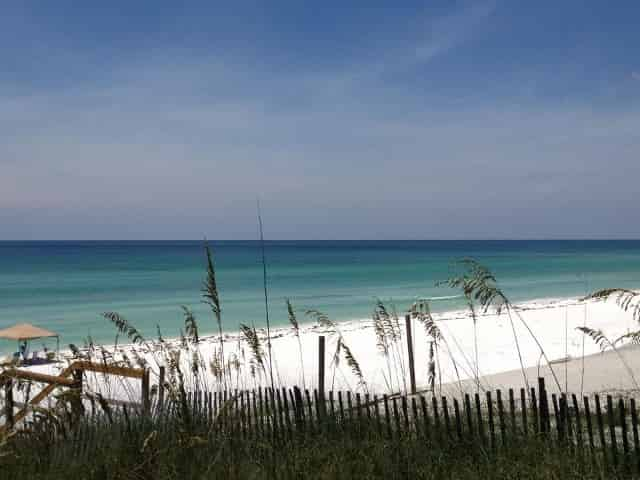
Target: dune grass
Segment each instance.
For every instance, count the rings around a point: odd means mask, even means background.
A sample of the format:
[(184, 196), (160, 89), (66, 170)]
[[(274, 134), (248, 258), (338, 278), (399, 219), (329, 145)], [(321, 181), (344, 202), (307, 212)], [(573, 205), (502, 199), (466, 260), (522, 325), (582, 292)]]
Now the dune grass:
[(163, 415), (151, 418), (119, 414), (108, 421), (104, 416), (100, 420), (87, 418), (72, 429), (59, 429), (56, 435), (51, 435), (52, 424), (47, 422), (5, 440), (0, 458), (0, 470), (3, 478), (56, 479), (140, 479), (269, 478), (488, 478), (556, 478), (565, 480), (576, 478), (602, 478), (602, 473), (597, 465), (573, 451), (535, 437), (524, 438), (493, 450), (482, 447), (479, 443), (444, 438), (435, 442), (401, 428), (389, 436), (365, 420), (341, 422), (300, 434), (271, 437), (246, 433), (239, 429), (222, 430), (217, 421), (210, 422), (194, 413), (188, 423), (179, 415)]

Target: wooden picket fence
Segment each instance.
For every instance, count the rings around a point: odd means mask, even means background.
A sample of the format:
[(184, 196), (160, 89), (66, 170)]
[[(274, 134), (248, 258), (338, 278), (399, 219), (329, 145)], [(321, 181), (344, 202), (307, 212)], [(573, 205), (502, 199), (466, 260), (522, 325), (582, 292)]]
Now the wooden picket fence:
[[(464, 394), (458, 398), (435, 395), (431, 392), (412, 395), (373, 395), (363, 392), (323, 392), (295, 387), (271, 389), (262, 387), (250, 390), (196, 391), (180, 395), (161, 382), (156, 389), (148, 409), (130, 404), (113, 405), (110, 415), (126, 417), (127, 421), (137, 414), (142, 418), (167, 425), (166, 420), (187, 415), (191, 422), (203, 424), (211, 434), (235, 438), (265, 439), (271, 442), (284, 443), (306, 436), (330, 432), (347, 435), (424, 439), (425, 443), (433, 442), (462, 443), (469, 442), (486, 450), (488, 454), (497, 453), (524, 440), (534, 438), (548, 444), (550, 448), (565, 448), (606, 470), (640, 475), (640, 440), (635, 399), (615, 398), (610, 395), (578, 398), (575, 394), (548, 395), (543, 378), (539, 378), (537, 388)], [(83, 409), (85, 416), (99, 416), (105, 413), (94, 405), (89, 409)], [(78, 433), (83, 448), (88, 449), (90, 441)]]
[(278, 443), (328, 430), (363, 436), (373, 434), (391, 438), (409, 436), (424, 438), (426, 442), (472, 442), (485, 448), (489, 454), (531, 437), (548, 443), (551, 448), (565, 447), (586, 460), (596, 462), (605, 470), (625, 471), (640, 474), (640, 440), (635, 399), (614, 398), (610, 395), (578, 398), (575, 394), (548, 394), (541, 377), (537, 388), (477, 393), (463, 395), (459, 398), (436, 397), (432, 393), (411, 395), (371, 395), (367, 393), (330, 391), (325, 394), (296, 387), (279, 389), (261, 388), (240, 391), (188, 392), (181, 406), (179, 400), (168, 398), (161, 402), (156, 398), (152, 409), (153, 415), (178, 415), (181, 408), (186, 409), (195, 421), (209, 423), (214, 434), (253, 438), (264, 437)]

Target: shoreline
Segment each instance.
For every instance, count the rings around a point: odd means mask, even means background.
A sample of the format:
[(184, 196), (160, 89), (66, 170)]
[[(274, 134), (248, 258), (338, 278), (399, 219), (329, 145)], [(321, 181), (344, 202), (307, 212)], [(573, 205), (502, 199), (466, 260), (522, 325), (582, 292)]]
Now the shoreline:
[[(538, 310), (552, 309), (567, 306), (583, 305), (582, 297), (550, 297), (548, 298), (539, 298), (515, 304), (514, 305), (519, 311), (524, 312)], [(467, 309), (452, 309), (450, 310), (432, 312), (432, 317), (439, 322), (445, 322), (466, 319), (471, 317)], [(372, 319), (368, 318), (335, 321), (342, 331), (347, 327), (355, 327), (359, 329), (373, 328)], [(271, 338), (276, 339), (294, 335), (290, 323), (286, 326), (280, 325), (271, 327)], [(301, 333), (321, 333), (323, 327), (310, 320), (306, 322), (306, 316), (304, 321), (298, 318)], [(239, 337), (243, 338), (240, 330), (227, 329), (222, 332), (225, 342), (237, 341)], [(214, 332), (208, 332), (200, 335), (200, 341), (219, 342), (219, 335)], [(105, 344), (97, 343), (96, 345), (111, 349), (115, 347), (122, 348), (136, 347), (134, 343), (117, 343)], [(181, 343), (180, 337), (179, 336), (163, 337), (165, 343), (172, 344), (177, 344)], [(266, 331), (266, 326), (255, 327), (258, 332)], [(71, 353), (70, 349), (61, 349), (59, 353)], [(490, 310), (487, 314), (479, 314), (479, 316), (489, 316), (493, 315)], [(78, 346), (80, 351), (86, 351), (88, 347)], [(402, 322), (404, 313), (398, 313), (399, 318)], [(148, 338), (148, 342), (156, 342), (156, 338)]]

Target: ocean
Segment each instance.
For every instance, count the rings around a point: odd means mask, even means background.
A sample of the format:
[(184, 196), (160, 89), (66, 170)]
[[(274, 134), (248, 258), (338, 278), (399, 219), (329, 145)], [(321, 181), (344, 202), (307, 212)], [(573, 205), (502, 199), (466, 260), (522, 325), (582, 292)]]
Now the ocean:
[[(435, 283), (447, 279), (452, 270), (452, 262), (463, 257), (474, 257), (492, 269), (504, 291), (516, 302), (540, 299), (574, 297), (604, 287), (640, 288), (640, 241), (267, 241), (265, 245), (267, 268), (270, 318), (273, 326), (288, 324), (285, 300), (290, 299), (303, 323), (305, 309), (318, 309), (337, 321), (369, 318), (376, 298), (393, 301), (399, 310), (406, 309), (417, 297), (446, 297), (456, 293)], [(194, 309), (202, 333), (214, 332), (216, 328), (211, 312), (202, 302), (201, 289), (205, 273), (205, 259), (202, 241), (97, 241), (0, 242), (0, 329), (21, 322), (28, 322), (60, 333), (61, 347), (73, 343), (81, 346), (89, 337), (96, 343), (113, 344), (116, 334), (115, 328), (100, 315), (107, 311), (118, 311), (147, 336), (154, 337), (159, 327), (164, 337), (178, 337), (183, 323), (181, 304)], [(265, 314), (260, 243), (252, 241), (212, 241), (211, 246), (214, 253), (225, 330), (236, 331), (240, 323), (265, 326)], [(463, 307), (460, 298), (434, 302), (434, 310), (447, 310)], [(0, 341), (0, 351), (15, 350), (14, 342)]]

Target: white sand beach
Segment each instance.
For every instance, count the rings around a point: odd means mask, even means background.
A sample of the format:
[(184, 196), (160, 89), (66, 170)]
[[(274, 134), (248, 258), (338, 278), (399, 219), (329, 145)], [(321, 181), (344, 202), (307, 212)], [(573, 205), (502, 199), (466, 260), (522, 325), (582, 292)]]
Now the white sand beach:
[[(535, 387), (537, 375), (545, 376), (550, 392), (558, 388), (537, 344), (523, 323), (527, 324), (546, 352), (562, 389), (577, 393), (636, 389), (637, 385), (625, 365), (620, 359), (621, 354), (636, 377), (640, 379), (640, 348), (626, 347), (603, 353), (597, 345), (575, 328), (583, 325), (602, 330), (611, 340), (636, 328), (629, 313), (625, 313), (612, 301), (582, 301), (578, 299), (544, 300), (520, 304), (512, 315), (489, 313), (478, 316), (478, 366), (482, 389), (507, 388), (520, 388), (524, 383), (514, 337), (515, 330), (529, 384)], [(402, 355), (389, 365), (377, 346), (373, 323), (371, 319), (339, 323), (337, 329), (360, 366), (365, 383), (361, 385), (342, 355), (337, 369), (332, 363), (338, 336), (317, 325), (300, 325), (301, 358), (298, 341), (291, 328), (272, 330), (272, 344), (274, 375), (276, 383), (283, 386), (303, 385), (307, 388), (316, 388), (318, 383), (318, 336), (326, 335), (326, 386), (328, 390), (352, 389), (365, 390), (370, 393), (388, 393), (402, 391), (409, 386), (406, 337), (399, 342)], [(443, 392), (460, 393), (460, 388), (470, 391), (475, 390), (473, 326), (472, 320), (467, 311), (453, 311), (434, 315), (444, 339), (438, 348), (437, 385), (443, 384)], [(249, 367), (251, 352), (245, 340), (238, 333), (229, 333), (225, 335), (224, 348), (226, 359), (237, 358), (229, 386), (241, 389), (270, 384), (265, 373), (252, 378)], [(122, 362), (125, 354), (136, 367), (136, 355), (145, 360), (151, 370), (151, 384), (157, 383), (157, 371), (166, 359), (158, 351), (170, 344), (177, 348), (180, 340), (173, 340), (161, 346), (156, 342), (140, 345), (107, 346), (84, 352), (99, 360), (104, 350), (116, 362)], [(181, 366), (188, 372), (195, 353), (202, 359), (201, 371), (206, 370), (197, 385), (186, 385), (191, 388), (215, 388), (219, 385), (207, 366), (216, 356), (220, 345), (218, 336), (205, 336), (196, 344), (191, 344), (181, 354)], [(428, 388), (429, 338), (419, 322), (412, 320), (417, 384), (420, 391)], [(139, 391), (138, 381), (128, 385), (106, 381), (104, 375), (88, 373), (84, 391), (99, 392), (109, 398), (135, 399)], [(68, 363), (31, 367), (37, 371), (54, 374)], [(71, 358), (70, 352), (64, 352), (68, 362)]]

